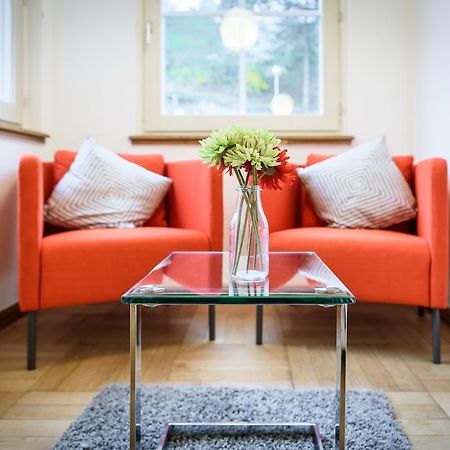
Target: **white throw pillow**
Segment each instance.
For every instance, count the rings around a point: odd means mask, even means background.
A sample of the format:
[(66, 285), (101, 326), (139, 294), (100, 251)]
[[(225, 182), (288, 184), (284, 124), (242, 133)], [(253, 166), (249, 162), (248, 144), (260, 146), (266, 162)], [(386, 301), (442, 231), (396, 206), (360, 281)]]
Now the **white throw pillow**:
[(125, 160), (116, 154), (96, 144), (93, 138), (88, 138), (84, 142), (69, 170), (57, 184), (45, 207), (45, 220), (52, 224), (71, 229), (84, 228), (107, 228), (124, 227), (129, 228), (143, 225), (155, 211), (168, 191), (171, 183), (170, 179), (150, 171), (138, 165)]
[(385, 228), (412, 219), (416, 217), (415, 198), (409, 186), (401, 172), (391, 158), (383, 137), (371, 142), (354, 147), (340, 155), (304, 168), (297, 169), (298, 174), (309, 195), (318, 216), (331, 227), (354, 228)]

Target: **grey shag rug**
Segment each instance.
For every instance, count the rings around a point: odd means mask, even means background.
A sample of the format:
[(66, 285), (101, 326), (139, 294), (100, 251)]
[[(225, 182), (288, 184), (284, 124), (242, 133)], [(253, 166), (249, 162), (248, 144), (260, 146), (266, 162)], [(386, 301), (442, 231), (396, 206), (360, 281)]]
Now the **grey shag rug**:
[[(142, 395), (142, 449), (156, 449), (160, 435), (166, 422), (214, 422), (226, 421), (271, 422), (315, 422), (319, 424), (325, 450), (333, 448), (334, 406), (334, 391), (328, 390), (253, 389), (217, 387), (189, 387), (143, 386)], [(129, 386), (116, 384), (104, 388), (61, 437), (55, 446), (55, 450), (70, 449), (97, 450), (101, 449), (124, 450), (128, 448), (129, 428)], [(392, 408), (386, 396), (381, 391), (351, 391), (347, 393), (347, 450), (410, 450), (408, 439), (395, 419)], [(260, 450), (314, 449), (312, 441), (308, 436), (300, 436), (283, 429), (267, 430), (254, 434), (244, 430), (220, 430), (216, 429), (199, 429), (174, 432), (167, 449), (194, 450)]]

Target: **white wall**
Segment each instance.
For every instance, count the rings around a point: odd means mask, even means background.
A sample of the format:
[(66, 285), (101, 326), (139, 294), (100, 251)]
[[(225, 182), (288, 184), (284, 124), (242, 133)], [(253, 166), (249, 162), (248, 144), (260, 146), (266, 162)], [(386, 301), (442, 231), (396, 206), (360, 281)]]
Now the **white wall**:
[(345, 90), (344, 103), (346, 121), (345, 130), (355, 135), (359, 141), (365, 141), (382, 134), (386, 135), (388, 145), (392, 153), (399, 154), (403, 153), (411, 154), (414, 148), (412, 131), (413, 127), (415, 75), (417, 71), (417, 60), (416, 56), (418, 19), (415, 0), (343, 0), (344, 18), (344, 43), (343, 47)]
[(139, 40), (139, 1), (107, 0), (54, 0), (54, 18), (53, 63), (54, 81), (52, 145), (56, 148), (78, 148), (86, 135), (93, 135), (106, 146), (118, 150), (130, 148), (128, 137), (139, 129), (138, 112), (141, 106), (138, 101), (140, 65), (138, 48)]
[(418, 3), (421, 20), (420, 35), (420, 45), (417, 53), (420, 59), (420, 80), (418, 84), (417, 109), (417, 155), (422, 158), (433, 156), (445, 157), (450, 164), (450, 25), (450, 0), (419, 0)]
[[(15, 240), (15, 174), (20, 153), (34, 151), (47, 158), (58, 148), (78, 149), (85, 136), (92, 135), (101, 143), (112, 150), (126, 152), (161, 152), (169, 160), (196, 158), (196, 146), (131, 146), (128, 135), (142, 132), (142, 92), (141, 88), (142, 64), (139, 44), (142, 38), (141, 23), (141, 0), (32, 0), (30, 13), (42, 22), (34, 25), (35, 34), (42, 33), (42, 45), (35, 47), (33, 60), (37, 69), (30, 71), (33, 87), (30, 93), (32, 107), (27, 119), (30, 125), (50, 133), (52, 137), (44, 147), (25, 141), (0, 137), (0, 243), (4, 248), (0, 263), (0, 308), (16, 300)], [(343, 132), (354, 134), (358, 143), (384, 134), (393, 154), (409, 153), (418, 146), (429, 149), (449, 150), (444, 144), (446, 128), (443, 117), (435, 118), (433, 98), (439, 97), (440, 113), (445, 114), (444, 78), (436, 67), (446, 50), (436, 50), (435, 45), (449, 47), (450, 39), (444, 40), (439, 33), (447, 31), (443, 23), (446, 0), (430, 0), (442, 13), (432, 13), (426, 0), (341, 0), (344, 12), (342, 58), (345, 83), (343, 87), (344, 115)], [(423, 81), (432, 80), (434, 84), (422, 92), (423, 122), (425, 131), (419, 136), (417, 129), (417, 88), (419, 81), (416, 75), (419, 64), (417, 59), (420, 19), (424, 22), (422, 53), (429, 59), (430, 69), (423, 76)], [(294, 162), (302, 162), (309, 151), (340, 152), (341, 146), (288, 146)], [(225, 225), (234, 206), (233, 180), (225, 176)], [(435, 29), (435, 21), (443, 26)], [(428, 46), (433, 47), (428, 55)]]

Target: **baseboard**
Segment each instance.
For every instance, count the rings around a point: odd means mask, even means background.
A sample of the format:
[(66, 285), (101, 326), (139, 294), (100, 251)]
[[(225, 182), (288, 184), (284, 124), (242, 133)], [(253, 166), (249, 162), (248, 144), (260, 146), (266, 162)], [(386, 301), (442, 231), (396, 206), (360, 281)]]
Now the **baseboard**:
[(25, 314), (20, 311), (19, 306), (17, 303), (12, 305), (1, 311), (0, 312), (0, 329), (1, 329), (22, 317)]
[(444, 309), (446, 310), (441, 310), (441, 317), (445, 322), (450, 323), (450, 309)]

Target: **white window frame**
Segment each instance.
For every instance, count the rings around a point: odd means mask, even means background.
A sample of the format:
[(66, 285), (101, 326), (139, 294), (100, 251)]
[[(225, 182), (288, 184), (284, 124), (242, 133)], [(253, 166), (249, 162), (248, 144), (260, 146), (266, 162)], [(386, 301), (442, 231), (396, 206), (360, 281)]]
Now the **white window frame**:
[(144, 73), (143, 77), (144, 93), (144, 105), (143, 109), (144, 119), (144, 131), (150, 133), (207, 133), (214, 129), (225, 127), (232, 123), (238, 123), (243, 126), (261, 127), (280, 132), (300, 134), (304, 132), (339, 132), (341, 127), (340, 113), (342, 109), (341, 104), (340, 33), (340, 17), (339, 0), (322, 0), (322, 33), (320, 41), (322, 58), (321, 75), (322, 113), (303, 115), (294, 114), (285, 116), (267, 115), (231, 115), (223, 116), (161, 115), (162, 91), (162, 76), (163, 52), (161, 40), (161, 16), (159, 0), (144, 0), (144, 50)]
[[(21, 126), (23, 117), (23, 85), (22, 81), (23, 67), (23, 0), (12, 0), (12, 36), (13, 44), (12, 48), (13, 68), (13, 102), (0, 101), (0, 122), (6, 122)], [(1, 45), (1, 36), (0, 38), (0, 47)]]

